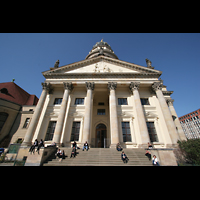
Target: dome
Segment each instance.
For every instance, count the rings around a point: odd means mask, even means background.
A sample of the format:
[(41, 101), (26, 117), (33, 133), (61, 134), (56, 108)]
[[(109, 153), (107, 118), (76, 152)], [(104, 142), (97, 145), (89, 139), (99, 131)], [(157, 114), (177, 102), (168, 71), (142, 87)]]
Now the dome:
[(118, 58), (114, 53), (114, 51), (113, 51), (108, 43), (103, 41), (103, 38), (101, 41), (96, 43), (93, 47), (92, 49), (86, 57), (85, 59), (91, 58), (103, 55), (104, 56), (110, 57), (113, 58), (118, 59)]

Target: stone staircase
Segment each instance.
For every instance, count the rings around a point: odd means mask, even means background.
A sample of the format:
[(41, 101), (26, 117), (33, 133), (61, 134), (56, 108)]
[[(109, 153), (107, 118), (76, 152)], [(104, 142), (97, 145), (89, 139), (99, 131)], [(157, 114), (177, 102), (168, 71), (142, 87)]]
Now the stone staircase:
[(152, 166), (152, 162), (145, 156), (145, 150), (143, 149), (124, 149), (125, 154), (127, 155), (129, 159), (128, 163), (123, 163), (121, 159), (121, 152), (119, 152), (115, 149), (105, 148), (90, 148), (87, 152), (86, 150), (82, 151), (82, 149), (77, 150), (78, 154), (75, 158), (70, 158), (72, 148), (61, 147), (60, 149), (65, 151), (65, 155), (67, 155), (67, 157), (60, 162), (59, 163), (59, 159), (55, 157), (55, 155), (50, 156), (48, 160), (44, 162), (43, 166)]

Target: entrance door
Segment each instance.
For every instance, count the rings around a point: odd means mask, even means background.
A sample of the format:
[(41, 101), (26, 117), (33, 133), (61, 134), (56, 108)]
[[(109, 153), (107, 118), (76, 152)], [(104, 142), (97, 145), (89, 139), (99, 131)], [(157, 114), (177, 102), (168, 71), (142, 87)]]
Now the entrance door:
[(106, 139), (107, 137), (106, 126), (103, 124), (98, 124), (96, 127), (96, 144), (95, 146), (99, 148), (106, 148), (106, 141), (107, 143)]

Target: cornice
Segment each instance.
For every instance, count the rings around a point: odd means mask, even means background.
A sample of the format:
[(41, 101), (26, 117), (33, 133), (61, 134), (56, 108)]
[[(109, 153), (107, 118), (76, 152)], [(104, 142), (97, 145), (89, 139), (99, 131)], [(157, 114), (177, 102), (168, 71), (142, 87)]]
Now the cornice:
[(166, 96), (173, 94), (173, 91), (162, 91), (163, 95)]
[(143, 73), (139, 74), (131, 73), (84, 73), (80, 74), (76, 73), (63, 74), (57, 73), (52, 73), (54, 74), (48, 73), (50, 74), (45, 74), (44, 77), (48, 79), (59, 79), (64, 78), (68, 79), (73, 78), (85, 79), (86, 78), (119, 78), (158, 78), (162, 75), (161, 74), (149, 73)]
[(117, 59), (112, 58), (103, 56), (99, 56), (97, 57), (80, 61), (63, 66), (62, 66), (58, 68), (54, 68), (50, 70), (42, 72), (43, 75), (45, 76), (50, 74), (54, 74), (56, 75), (61, 73), (62, 74), (63, 74), (65, 70), (70, 70), (79, 68), (84, 66), (102, 61), (106, 61), (106, 62), (110, 63), (123, 67), (133, 70), (135, 70), (141, 73), (154, 74), (159, 74), (159, 77), (162, 73), (162, 72), (157, 70), (148, 68), (143, 66), (137, 65), (133, 63), (128, 62)]

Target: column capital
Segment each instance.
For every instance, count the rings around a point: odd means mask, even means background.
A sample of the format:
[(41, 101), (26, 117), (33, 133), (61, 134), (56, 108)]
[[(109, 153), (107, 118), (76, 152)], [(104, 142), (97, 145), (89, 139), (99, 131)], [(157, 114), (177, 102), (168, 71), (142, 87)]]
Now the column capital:
[(116, 90), (117, 86), (117, 82), (108, 82), (108, 89), (111, 90)]
[(168, 105), (169, 106), (173, 106), (174, 99), (166, 99), (166, 101)]
[(51, 94), (53, 90), (52, 87), (50, 83), (47, 83), (43, 82), (45, 83), (41, 83), (43, 90), (49, 91), (47, 92), (50, 94)]
[(95, 86), (94, 82), (86, 82), (86, 86), (87, 90), (94, 90), (94, 84)]
[(139, 88), (140, 82), (131, 82), (129, 87), (131, 91), (138, 90)]
[(154, 82), (152, 85), (152, 89), (156, 92), (158, 90), (162, 90), (163, 85), (163, 81), (161, 80), (158, 82)]
[(63, 81), (64, 89), (71, 91), (72, 91), (73, 88), (73, 84), (70, 82), (64, 82)]

